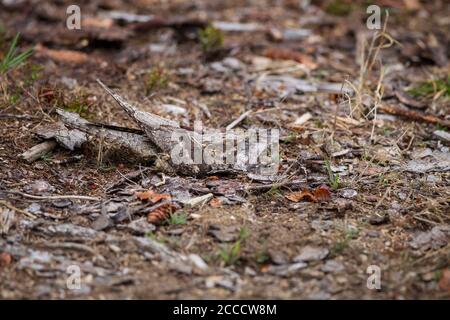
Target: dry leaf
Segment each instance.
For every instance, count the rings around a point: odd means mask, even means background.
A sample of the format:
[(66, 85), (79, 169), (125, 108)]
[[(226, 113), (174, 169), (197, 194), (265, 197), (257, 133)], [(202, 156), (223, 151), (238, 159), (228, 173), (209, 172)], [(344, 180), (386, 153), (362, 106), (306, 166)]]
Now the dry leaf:
[(329, 187), (323, 184), (324, 185), (322, 185), (318, 187), (314, 190), (314, 194), (315, 198), (319, 201), (327, 201), (331, 200), (331, 193)]
[(288, 193), (288, 194), (284, 196), (289, 200), (294, 202), (298, 202), (304, 199), (311, 202), (317, 202), (317, 198), (309, 191), (305, 190), (301, 191)]
[(160, 224), (170, 217), (169, 216), (177, 210), (177, 207), (171, 203), (165, 203), (160, 206), (148, 214), (147, 219), (148, 217), (148, 222), (149, 222), (156, 225)]
[(209, 202), (209, 203), (211, 207), (220, 207), (222, 206), (222, 202), (219, 198), (215, 197)]
[(149, 191), (140, 192), (136, 192), (136, 196), (139, 200), (143, 201), (147, 200), (152, 203), (154, 204), (162, 200), (170, 200), (171, 198), (172, 197), (168, 194), (160, 194), (155, 192), (151, 190), (147, 190)]
[(442, 271), (441, 279), (440, 277), (439, 286), (440, 290), (450, 292), (450, 269), (448, 268), (447, 268)]
[(87, 17), (82, 20), (82, 26), (85, 27), (94, 27), (108, 29), (112, 27), (114, 23), (112, 19), (108, 18), (92, 17)]
[(315, 69), (317, 66), (317, 64), (313, 62), (311, 58), (308, 56), (302, 53), (293, 50), (280, 48), (268, 48), (264, 53), (265, 56), (271, 58), (271, 59), (282, 60), (292, 60), (297, 62), (303, 64), (312, 69)]
[(0, 255), (0, 266), (7, 266), (11, 264), (12, 260), (12, 258), (10, 254), (6, 252), (2, 252)]
[(269, 271), (271, 265), (269, 264), (263, 264), (262, 266), (261, 264), (260, 271), (263, 273), (265, 273)]
[(89, 60), (89, 56), (82, 52), (70, 50), (55, 50), (46, 48), (41, 45), (36, 45), (36, 51), (45, 56), (57, 61), (69, 63), (80, 64), (85, 63)]
[(417, 10), (421, 9), (421, 5), (419, 0), (403, 0), (405, 7), (410, 10)]

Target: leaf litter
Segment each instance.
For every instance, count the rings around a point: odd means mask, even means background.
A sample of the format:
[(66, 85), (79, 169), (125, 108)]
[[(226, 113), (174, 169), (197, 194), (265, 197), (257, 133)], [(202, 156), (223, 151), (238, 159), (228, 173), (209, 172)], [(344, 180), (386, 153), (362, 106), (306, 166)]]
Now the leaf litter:
[[(20, 49), (35, 48), (35, 54), (1, 78), (2, 143), (0, 150), (0, 236), (2, 298), (140, 297), (151, 298), (371, 298), (376, 294), (364, 288), (367, 265), (383, 265), (383, 280), (389, 288), (402, 285), (402, 292), (377, 292), (377, 298), (440, 298), (448, 292), (448, 107), (445, 46), (449, 37), (439, 27), (448, 13), (436, 11), (431, 4), (418, 3), (408, 17), (418, 22), (414, 31), (400, 19), (390, 19), (385, 34), (393, 34), (402, 45), (372, 50), (363, 43), (370, 40), (355, 23), (365, 18), (365, 7), (356, 4), (347, 9), (362, 19), (335, 18), (331, 9), (321, 4), (307, 4), (295, 10), (284, 4), (271, 11), (268, 6), (223, 10), (212, 5), (174, 15), (173, 4), (135, 11), (134, 4), (117, 3), (113, 11), (92, 1), (81, 32), (71, 33), (57, 23), (66, 16), (60, 5), (48, 4), (30, 12), (33, 29), (17, 23), (21, 8), (6, 4), (8, 13), (0, 12), (8, 27), (7, 40), (21, 30)], [(231, 127), (235, 129), (274, 128), (280, 129), (280, 157), (276, 175), (262, 176), (242, 159), (233, 165), (178, 165), (166, 156), (171, 151), (170, 133), (178, 129), (195, 140), (192, 120), (201, 119), (208, 130)], [(65, 291), (62, 285), (67, 266), (77, 264), (91, 281), (77, 294)], [(363, 62), (376, 53), (373, 64)], [(402, 9), (390, 14), (404, 16)], [(423, 24), (424, 16), (433, 18)], [(441, 278), (429, 277), (430, 271)]]

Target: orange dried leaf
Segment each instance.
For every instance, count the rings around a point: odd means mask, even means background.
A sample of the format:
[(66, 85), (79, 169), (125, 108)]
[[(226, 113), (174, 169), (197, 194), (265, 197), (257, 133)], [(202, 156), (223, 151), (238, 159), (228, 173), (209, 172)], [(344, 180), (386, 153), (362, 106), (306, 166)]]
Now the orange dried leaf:
[(6, 252), (2, 252), (0, 255), (0, 266), (7, 266), (11, 264), (12, 260), (12, 258), (10, 254)]
[(142, 201), (147, 200), (155, 193), (151, 190), (147, 190), (149, 191), (137, 192), (136, 191), (135, 195), (138, 199)]
[(211, 207), (221, 207), (222, 203), (220, 199), (216, 197), (214, 197), (209, 203)]
[(293, 50), (281, 48), (268, 48), (264, 53), (265, 56), (271, 58), (271, 59), (282, 60), (292, 60), (305, 65), (310, 68), (313, 69), (317, 67), (317, 64), (313, 62), (311, 58), (308, 56), (302, 53)]
[(170, 200), (171, 198), (172, 197), (168, 194), (161, 194), (157, 193), (152, 190), (147, 190), (149, 191), (140, 192), (136, 192), (136, 196), (139, 200), (143, 201), (147, 200), (152, 203), (154, 204), (162, 200), (166, 200), (164, 199)]
[(87, 17), (83, 19), (82, 22), (83, 27), (94, 27), (108, 29), (112, 27), (114, 23), (112, 19), (108, 18), (91, 17)]
[(289, 200), (294, 202), (298, 202), (304, 199), (311, 202), (317, 202), (317, 200), (315, 196), (309, 191), (305, 190), (301, 191), (288, 193), (288, 194), (284, 196)]
[(319, 201), (330, 201), (331, 199), (331, 193), (329, 188), (325, 185), (321, 185), (314, 190), (314, 194), (315, 198)]
[(55, 50), (46, 48), (40, 45), (36, 46), (36, 51), (43, 55), (55, 60), (62, 62), (78, 64), (86, 63), (89, 59), (89, 56), (85, 53), (77, 51), (69, 50)]
[(261, 264), (260, 270), (263, 274), (264, 273), (268, 272), (270, 268), (270, 264), (263, 264), (262, 266)]

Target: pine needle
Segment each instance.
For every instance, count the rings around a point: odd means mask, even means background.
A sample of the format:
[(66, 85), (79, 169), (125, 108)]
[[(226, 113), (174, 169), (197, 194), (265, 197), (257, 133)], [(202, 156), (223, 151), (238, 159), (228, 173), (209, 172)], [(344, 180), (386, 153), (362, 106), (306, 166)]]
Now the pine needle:
[(25, 50), (27, 51), (23, 52), (16, 56), (17, 50), (17, 43), (21, 33), (17, 33), (13, 40), (9, 49), (7, 53), (4, 58), (0, 61), (0, 74), (5, 74), (12, 69), (13, 69), (19, 65), (31, 56), (33, 52), (33, 49)]

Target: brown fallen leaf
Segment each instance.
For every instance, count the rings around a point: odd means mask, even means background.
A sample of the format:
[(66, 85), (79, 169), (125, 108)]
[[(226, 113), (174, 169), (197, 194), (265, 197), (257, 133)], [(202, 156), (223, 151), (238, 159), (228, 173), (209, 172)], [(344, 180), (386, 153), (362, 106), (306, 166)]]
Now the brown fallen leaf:
[(289, 200), (294, 202), (298, 202), (304, 199), (311, 202), (316, 202), (318, 201), (316, 197), (310, 191), (306, 190), (302, 190), (302, 191), (288, 193), (288, 194), (284, 196)]
[(222, 203), (220, 199), (216, 197), (214, 197), (209, 203), (211, 207), (221, 207), (222, 205)]
[(143, 201), (147, 200), (152, 203), (154, 204), (162, 200), (170, 200), (171, 198), (172, 197), (168, 194), (161, 194), (157, 193), (152, 190), (146, 190), (148, 191), (140, 192), (136, 192), (136, 196), (139, 200)]
[(273, 47), (275, 48), (269, 48), (264, 51), (264, 55), (269, 58), (279, 60), (292, 60), (305, 65), (310, 68), (313, 69), (317, 68), (317, 64), (313, 62), (313, 60), (308, 56), (302, 53), (293, 50), (281, 48), (277, 48)]
[(169, 218), (171, 214), (175, 212), (177, 209), (177, 207), (171, 203), (165, 203), (149, 213), (147, 217), (148, 221), (149, 222), (155, 225), (161, 224), (162, 223), (167, 219)]
[(331, 200), (331, 193), (329, 187), (326, 185), (323, 184), (321, 185), (315, 189), (313, 193), (315, 197), (318, 201), (327, 201)]
[(87, 17), (82, 20), (82, 26), (85, 27), (94, 27), (107, 29), (112, 27), (114, 23), (114, 21), (113, 20), (109, 18), (91, 17)]
[(263, 274), (264, 273), (268, 272), (270, 268), (270, 264), (263, 264), (262, 266), (261, 264), (260, 270)]
[(447, 268), (442, 271), (442, 274), (439, 282), (439, 286), (440, 290), (450, 292), (450, 268)]
[(404, 5), (407, 9), (412, 10), (418, 10), (422, 7), (419, 0), (403, 0)]
[(89, 56), (85, 53), (77, 51), (69, 50), (57, 50), (49, 49), (39, 44), (35, 47), (35, 51), (42, 55), (61, 62), (79, 64), (85, 63), (89, 60)]
[(12, 260), (12, 258), (10, 254), (6, 252), (2, 252), (0, 255), (0, 266), (7, 266), (11, 264)]

